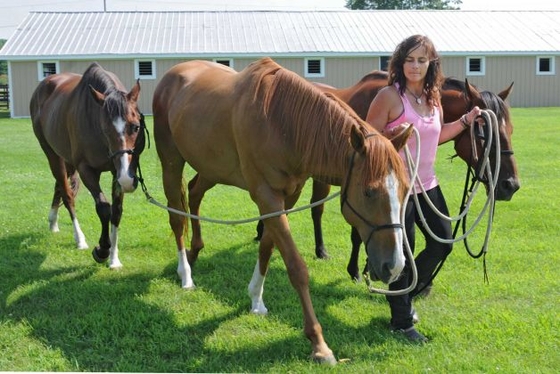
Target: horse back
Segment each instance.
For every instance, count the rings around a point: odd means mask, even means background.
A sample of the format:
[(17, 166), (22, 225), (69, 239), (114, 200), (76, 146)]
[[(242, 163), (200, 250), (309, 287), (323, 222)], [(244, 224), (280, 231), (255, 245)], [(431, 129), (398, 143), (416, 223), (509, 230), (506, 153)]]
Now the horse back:
[[(207, 61), (194, 60), (176, 65), (166, 73), (156, 88), (152, 105), (154, 120), (154, 135), (160, 159), (168, 159), (180, 157), (186, 161), (194, 168), (209, 178), (214, 178), (230, 169), (238, 168), (237, 154), (231, 128), (233, 105), (238, 98), (233, 94), (237, 75), (235, 70), (220, 64)], [(212, 159), (216, 162), (206, 162)], [(219, 180), (222, 184), (227, 182)]]
[(68, 143), (68, 134), (63, 128), (66, 119), (64, 118), (68, 105), (68, 99), (81, 79), (81, 75), (72, 73), (62, 73), (48, 76), (39, 84), (33, 93), (30, 102), (30, 113), (34, 132), (40, 143), (44, 147), (46, 142), (50, 143), (50, 139), (57, 139), (61, 144)]
[(366, 75), (358, 82), (352, 86), (340, 89), (320, 83), (314, 83), (314, 85), (324, 92), (328, 92), (335, 95), (350, 106), (358, 115), (361, 119), (365, 120), (366, 119), (370, 104), (381, 88), (385, 87), (388, 83), (388, 75), (386, 71), (374, 70)]

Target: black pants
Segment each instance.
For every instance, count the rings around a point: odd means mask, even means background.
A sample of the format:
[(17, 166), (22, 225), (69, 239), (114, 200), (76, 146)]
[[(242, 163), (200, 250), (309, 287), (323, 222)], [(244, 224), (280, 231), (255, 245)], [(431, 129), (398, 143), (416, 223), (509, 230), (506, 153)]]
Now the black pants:
[[(425, 249), (414, 259), (418, 272), (418, 285), (411, 293), (399, 296), (387, 296), (391, 311), (391, 326), (398, 329), (411, 327), (413, 323), (411, 314), (412, 306), (412, 299), (416, 291), (428, 283), (439, 264), (446, 259), (452, 249), (452, 244), (441, 243), (432, 238), (424, 226), (415, 205), (414, 199), (411, 195), (407, 203), (405, 217), (405, 228), (412, 253), (415, 249), (415, 226), (416, 224), (424, 236), (426, 243)], [(427, 224), (433, 233), (440, 238), (452, 239), (451, 223), (441, 218), (433, 212), (422, 194), (418, 194), (418, 199)], [(449, 215), (445, 199), (439, 186), (426, 192), (429, 198), (435, 207), (443, 214)], [(412, 274), (408, 258), (402, 276), (397, 280), (389, 285), (390, 290), (404, 289), (410, 285), (412, 280)]]

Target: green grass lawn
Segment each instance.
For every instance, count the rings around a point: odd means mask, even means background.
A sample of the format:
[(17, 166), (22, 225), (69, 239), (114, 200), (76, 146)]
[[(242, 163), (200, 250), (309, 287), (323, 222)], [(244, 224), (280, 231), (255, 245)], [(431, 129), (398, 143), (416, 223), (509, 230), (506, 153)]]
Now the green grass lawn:
[[(418, 328), (432, 339), (424, 346), (410, 345), (389, 332), (389, 308), (383, 296), (369, 294), (364, 283), (352, 283), (345, 269), (350, 250), (349, 230), (340, 213), (338, 200), (326, 203), (324, 219), (325, 240), (332, 259), (327, 261), (315, 259), (312, 225), (308, 210), (289, 216), (293, 235), (309, 268), (312, 300), (326, 340), (340, 362), (335, 368), (319, 366), (309, 361), (310, 346), (303, 334), (300, 301), (291, 286), (279, 253), (274, 254), (263, 294), (270, 314), (266, 317), (250, 315), (247, 288), (257, 256), (254, 224), (231, 226), (202, 223), (206, 246), (193, 269), (196, 291), (182, 291), (176, 272), (176, 249), (165, 211), (147, 202), (140, 189), (125, 198), (119, 245), (124, 268), (116, 272), (94, 262), (90, 250), (75, 250), (71, 223), (65, 209), (60, 209), (60, 234), (49, 233), (47, 219), (54, 181), (27, 119), (8, 119), (5, 111), (0, 116), (0, 371), (219, 372), (480, 373), (556, 373), (560, 367), (559, 278), (560, 251), (556, 245), (560, 231), (558, 186), (560, 182), (560, 108), (512, 109), (515, 128), (513, 142), (522, 186), (510, 202), (498, 202), (487, 261), (489, 284), (484, 284), (482, 260), (472, 260), (458, 243), (435, 282), (431, 296), (414, 304), (421, 318)], [(203, 215), (223, 219), (240, 219), (256, 216), (257, 210), (245, 191), (220, 185), (209, 192), (202, 206)], [(438, 174), (452, 212), (457, 210), (464, 179), (465, 165), (457, 159), (450, 163), (452, 144), (439, 147)], [(77, 198), (79, 220), (91, 248), (96, 244), (100, 230), (92, 199), (84, 187)], [(156, 200), (165, 203), (154, 144), (142, 155), (142, 168), (149, 192)], [(475, 248), (481, 244), (484, 233), (481, 228), (470, 239)], [(110, 177), (102, 177), (106, 195), (110, 195)], [(310, 182), (298, 206), (310, 200)]]

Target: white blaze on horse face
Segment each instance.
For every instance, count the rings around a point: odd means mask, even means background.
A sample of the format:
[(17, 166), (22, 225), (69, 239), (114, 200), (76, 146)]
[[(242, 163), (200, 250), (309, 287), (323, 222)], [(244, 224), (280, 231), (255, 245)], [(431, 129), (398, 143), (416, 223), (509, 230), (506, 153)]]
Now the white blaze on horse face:
[[(128, 172), (129, 166), (129, 156), (127, 153), (123, 153), (120, 157), (120, 167), (117, 171), (117, 179), (124, 192), (131, 192), (135, 190), (134, 183), (134, 179), (130, 176)], [(114, 128), (122, 139), (124, 144), (124, 133), (126, 122), (122, 118), (118, 118), (113, 121)]]
[(121, 118), (116, 118), (113, 122), (113, 124), (117, 133), (121, 136), (123, 136), (125, 128), (126, 122)]
[[(391, 211), (390, 212), (390, 222), (401, 222), (401, 208), (402, 206), (399, 197), (399, 183), (394, 173), (394, 172), (387, 176), (385, 181), (389, 197)], [(405, 258), (403, 250), (403, 230), (398, 228), (393, 230), (395, 237), (395, 249), (394, 253), (395, 261), (394, 260), (395, 266), (391, 271), (392, 276), (388, 283), (390, 283), (397, 279), (404, 268), (405, 262)]]

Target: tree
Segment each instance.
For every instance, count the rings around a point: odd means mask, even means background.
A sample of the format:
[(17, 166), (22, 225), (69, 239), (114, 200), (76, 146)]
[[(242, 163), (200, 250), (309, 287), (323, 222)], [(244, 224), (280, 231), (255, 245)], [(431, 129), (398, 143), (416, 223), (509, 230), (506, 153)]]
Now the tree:
[(461, 8), (457, 7), (462, 4), (462, 0), (347, 0), (345, 7), (352, 10), (425, 10), (430, 9), (453, 10), (457, 10)]

